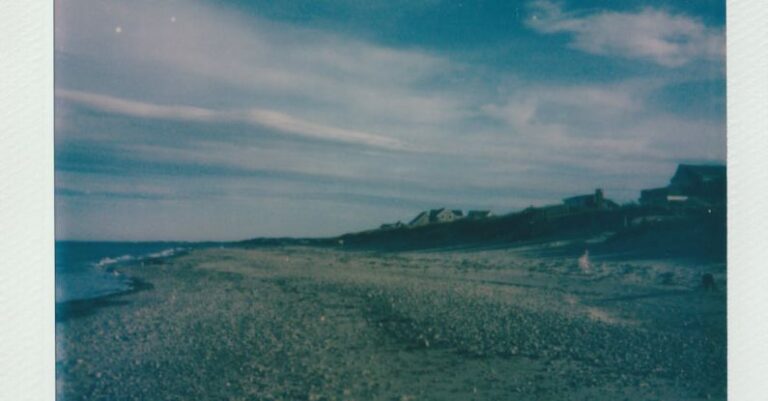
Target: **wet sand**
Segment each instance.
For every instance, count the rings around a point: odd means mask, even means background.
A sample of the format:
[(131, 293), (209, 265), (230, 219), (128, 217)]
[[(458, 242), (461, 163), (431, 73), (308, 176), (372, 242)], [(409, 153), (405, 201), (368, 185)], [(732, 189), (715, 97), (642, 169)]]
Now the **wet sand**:
[[(57, 394), (60, 400), (561, 400), (725, 400), (726, 366), (726, 314), (725, 265), (666, 260), (594, 260), (586, 272), (574, 257), (534, 257), (536, 249), (393, 253), (351, 252), (295, 247), (199, 250), (152, 265), (128, 267), (123, 271), (144, 283), (143, 289), (78, 306), (83, 312), (57, 322)], [(719, 291), (705, 292), (700, 287), (702, 273), (714, 273)]]

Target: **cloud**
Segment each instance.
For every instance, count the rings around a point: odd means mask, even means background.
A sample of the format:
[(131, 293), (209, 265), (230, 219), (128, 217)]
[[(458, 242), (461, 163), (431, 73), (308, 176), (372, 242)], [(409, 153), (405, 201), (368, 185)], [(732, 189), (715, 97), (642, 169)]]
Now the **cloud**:
[(398, 140), (374, 134), (313, 123), (276, 111), (254, 108), (241, 111), (226, 110), (222, 111), (190, 106), (170, 105), (162, 105), (125, 99), (92, 93), (67, 90), (56, 90), (57, 98), (64, 99), (77, 104), (83, 105), (95, 110), (127, 116), (145, 119), (159, 119), (190, 122), (221, 123), (241, 123), (270, 128), (283, 133), (315, 139), (345, 143), (360, 144), (372, 147), (394, 150), (399, 150), (404, 148), (403, 144)]
[[(518, 88), (510, 95), (503, 98), (505, 105), (487, 104), (482, 107), (483, 112), (490, 116), (503, 120), (523, 132), (532, 125), (546, 123), (553, 126), (559, 121), (565, 130), (567, 126), (583, 126), (593, 124), (612, 126), (629, 116), (642, 112), (645, 107), (645, 98), (650, 91), (661, 86), (659, 82), (644, 80), (635, 82), (629, 81), (612, 84), (555, 85), (533, 84)], [(597, 130), (590, 133), (589, 137), (601, 136), (601, 132)]]
[[(269, 21), (258, 17), (240, 15), (228, 9), (197, 1), (184, 2), (183, 7), (176, 3), (139, 0), (127, 3), (109, 0), (83, 1), (57, 5), (57, 50), (61, 55), (84, 61), (59, 81), (68, 89), (86, 90), (72, 87), (88, 69), (96, 69), (83, 79), (91, 91), (110, 94), (133, 93), (142, 100), (181, 97), (192, 103), (240, 104), (279, 103), (285, 108), (310, 105), (317, 118), (327, 120), (338, 119), (426, 124), (449, 120), (461, 114), (457, 103), (438, 92), (419, 88), (454, 67), (444, 59), (419, 50), (394, 49), (328, 33)], [(101, 82), (92, 82), (93, 75), (99, 75)], [(123, 28), (119, 34), (114, 33), (114, 26)], [(101, 86), (105, 90), (94, 90), (93, 86)]]
[(528, 22), (528, 26), (541, 33), (550, 34), (564, 33), (572, 35), (571, 47), (593, 54), (649, 61), (668, 68), (680, 67), (698, 60), (722, 61), (725, 56), (725, 40), (723, 30), (705, 26), (701, 21), (682, 14), (675, 14), (662, 10), (651, 8), (645, 8), (636, 12), (605, 12), (582, 15), (564, 12), (559, 4), (546, 0), (536, 0), (530, 6), (532, 15)]
[[(557, 181), (568, 171), (580, 171), (583, 177), (614, 176), (610, 180), (615, 183), (621, 182), (639, 189), (646, 178), (638, 177), (638, 171), (650, 178), (664, 173), (681, 160), (690, 159), (714, 161), (725, 161), (725, 131), (724, 116), (704, 116), (694, 119), (673, 114), (664, 110), (663, 105), (655, 105), (650, 100), (656, 91), (668, 84), (665, 80), (643, 80), (626, 80), (617, 84), (566, 85), (530, 85), (508, 90), (510, 94), (493, 103), (482, 105), (482, 112), (488, 117), (498, 122), (502, 126), (487, 135), (494, 137), (494, 146), (474, 150), (496, 160), (511, 160), (496, 167), (499, 171), (512, 170), (510, 164), (528, 165), (531, 170), (548, 170)], [(562, 185), (583, 185), (584, 179), (578, 178)], [(629, 177), (640, 178), (630, 185)]]
[(59, 99), (65, 99), (77, 104), (83, 105), (95, 110), (135, 117), (154, 119), (165, 119), (185, 121), (212, 122), (223, 117), (220, 113), (207, 109), (188, 106), (168, 106), (130, 100), (87, 92), (60, 89), (55, 91), (55, 96)]
[[(537, 32), (572, 34), (572, 45), (594, 53), (650, 60), (654, 78), (630, 77), (617, 70), (609, 78), (596, 71), (575, 85), (573, 77), (551, 72), (521, 78), (494, 48), (484, 49), (497, 61), (491, 66), (459, 52), (438, 53), (406, 42), (401, 49), (308, 28), (303, 24), (276, 23), (259, 16), (235, 13), (222, 3), (194, 1), (177, 2), (95, 0), (57, 1), (56, 36), (56, 158), (59, 222), (74, 227), (66, 235), (100, 238), (143, 238), (141, 232), (155, 230), (157, 239), (193, 233), (209, 238), (241, 238), (254, 235), (334, 234), (410, 217), (420, 207), (489, 208), (499, 212), (558, 201), (562, 197), (603, 186), (611, 198), (636, 199), (638, 189), (664, 184), (678, 160), (697, 158), (723, 159), (724, 117), (696, 113), (676, 115), (650, 99), (670, 83), (669, 76), (687, 71), (665, 67), (680, 61), (671, 55), (637, 53), (627, 38), (599, 39), (584, 21), (613, 14), (573, 15), (548, 2), (539, 2)], [(695, 34), (684, 34), (679, 43), (655, 32), (656, 16), (644, 28), (628, 23), (637, 39), (657, 37), (685, 48)], [(536, 49), (542, 36), (528, 31), (524, 48)], [(709, 57), (680, 49), (673, 51), (693, 60)], [(602, 60), (587, 56), (593, 67)], [(96, 227), (103, 220), (115, 223)]]

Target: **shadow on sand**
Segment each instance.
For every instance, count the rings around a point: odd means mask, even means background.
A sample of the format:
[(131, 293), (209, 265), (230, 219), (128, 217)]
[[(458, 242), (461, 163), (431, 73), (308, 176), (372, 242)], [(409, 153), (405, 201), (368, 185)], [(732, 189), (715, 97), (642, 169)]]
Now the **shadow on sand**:
[(91, 315), (101, 308), (124, 305), (130, 302), (118, 298), (141, 291), (150, 290), (154, 288), (152, 284), (137, 278), (131, 278), (131, 288), (125, 291), (94, 298), (61, 302), (56, 304), (56, 322), (62, 322)]

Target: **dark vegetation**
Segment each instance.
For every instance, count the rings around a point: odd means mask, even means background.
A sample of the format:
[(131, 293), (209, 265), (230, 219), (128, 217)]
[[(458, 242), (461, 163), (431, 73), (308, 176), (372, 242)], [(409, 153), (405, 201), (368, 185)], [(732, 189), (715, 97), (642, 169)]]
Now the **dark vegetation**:
[[(537, 242), (569, 240), (571, 245), (551, 250), (553, 254), (559, 252), (573, 253), (573, 248), (588, 249), (594, 254), (641, 257), (695, 257), (710, 260), (726, 260), (726, 217), (724, 208), (692, 209), (677, 209), (632, 205), (626, 205), (613, 210), (583, 209), (552, 215), (544, 208), (529, 208), (520, 212), (474, 220), (465, 219), (444, 223), (429, 224), (421, 226), (371, 230), (327, 238), (263, 238), (244, 241), (238, 244), (250, 247), (286, 245), (306, 245), (358, 250), (399, 251), (433, 249), (499, 248)], [(610, 237), (598, 244), (587, 244), (585, 240), (605, 232), (611, 233)]]

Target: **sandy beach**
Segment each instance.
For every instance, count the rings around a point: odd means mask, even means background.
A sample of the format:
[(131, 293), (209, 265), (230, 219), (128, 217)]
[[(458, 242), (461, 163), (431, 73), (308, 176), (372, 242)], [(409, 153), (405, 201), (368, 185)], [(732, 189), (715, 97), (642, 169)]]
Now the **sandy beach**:
[[(670, 260), (625, 260), (593, 258), (587, 266), (579, 264), (578, 255), (546, 256), (537, 248), (460, 251), (388, 253), (342, 251), (307, 247), (273, 247), (250, 249), (202, 249), (149, 264), (129, 266), (122, 271), (144, 283), (132, 292), (69, 306), (69, 314), (57, 323), (57, 394), (60, 400), (625, 400), (723, 400), (726, 396), (726, 313), (725, 264)], [(714, 292), (701, 289), (701, 274), (714, 273), (718, 288)]]

